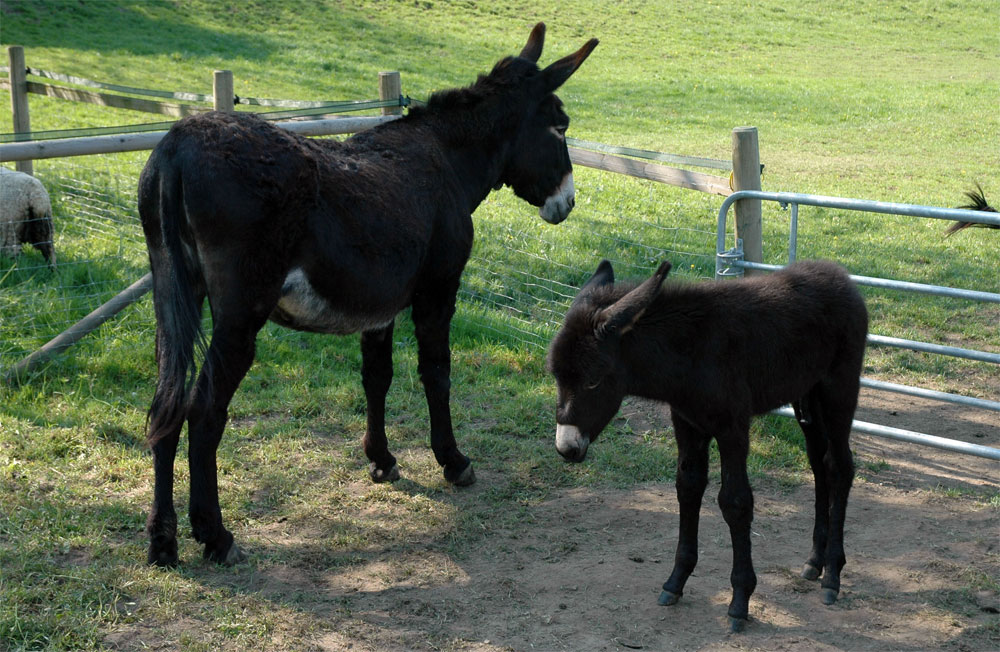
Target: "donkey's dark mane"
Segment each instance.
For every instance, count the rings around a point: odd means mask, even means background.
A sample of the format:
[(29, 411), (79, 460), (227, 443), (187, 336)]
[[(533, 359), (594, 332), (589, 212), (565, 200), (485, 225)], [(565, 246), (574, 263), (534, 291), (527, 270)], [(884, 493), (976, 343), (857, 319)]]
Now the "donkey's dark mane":
[(537, 64), (520, 57), (506, 57), (497, 63), (489, 75), (479, 75), (475, 83), (467, 87), (450, 89), (435, 92), (430, 96), (425, 107), (414, 107), (409, 114), (418, 116), (429, 112), (454, 110), (460, 108), (469, 108), (478, 106), (487, 98), (496, 96), (521, 87), (526, 79), (539, 73)]
[[(412, 107), (404, 120), (413, 122), (422, 121), (432, 124), (444, 142), (477, 142), (488, 136), (496, 139), (496, 134), (508, 132), (518, 121), (525, 106), (520, 98), (529, 92), (525, 87), (527, 80), (540, 73), (537, 64), (520, 57), (508, 57), (498, 62), (489, 75), (480, 75), (475, 83), (467, 87), (444, 90), (432, 93), (425, 106)], [(462, 120), (455, 120), (456, 112), (464, 115)], [(445, 120), (438, 121), (439, 116)]]

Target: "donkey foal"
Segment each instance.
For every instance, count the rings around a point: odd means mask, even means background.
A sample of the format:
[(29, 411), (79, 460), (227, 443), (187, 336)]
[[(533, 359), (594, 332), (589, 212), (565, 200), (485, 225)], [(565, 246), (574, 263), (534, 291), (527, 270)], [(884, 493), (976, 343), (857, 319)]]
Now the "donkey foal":
[(700, 506), (707, 483), (709, 442), (714, 436), (720, 451), (722, 479), (718, 502), (731, 534), (733, 551), (732, 598), (728, 611), (733, 632), (742, 630), (748, 618), (748, 601), (757, 583), (751, 560), (750, 528), (753, 515), (753, 497), (746, 471), (750, 418), (791, 402), (805, 439), (816, 488), (813, 548), (801, 574), (807, 579), (822, 579), (824, 604), (836, 602), (844, 563), (843, 532), (846, 506), (854, 472), (849, 435), (857, 400), (868, 322), (864, 301), (842, 268), (830, 262), (799, 262), (769, 276), (722, 283), (662, 284), (671, 266), (667, 261), (644, 283), (615, 285), (611, 263), (604, 260), (575, 298), (549, 350), (548, 365), (558, 384), (556, 449), (569, 461), (582, 462), (589, 446), (617, 412), (625, 395), (635, 395), (669, 403), (679, 452), (676, 486), (680, 512), (679, 539), (672, 573), (664, 585), (659, 604), (676, 604), (697, 561), (697, 533)]

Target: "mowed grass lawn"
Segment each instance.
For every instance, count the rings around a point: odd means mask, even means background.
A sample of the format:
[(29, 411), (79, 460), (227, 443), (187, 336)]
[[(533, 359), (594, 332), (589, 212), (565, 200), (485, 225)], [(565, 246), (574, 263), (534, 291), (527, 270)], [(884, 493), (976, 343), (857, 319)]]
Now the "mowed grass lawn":
[[(469, 84), (504, 55), (518, 52), (536, 20), (549, 25), (543, 64), (575, 50), (593, 36), (602, 44), (559, 93), (572, 119), (570, 135), (589, 140), (695, 156), (730, 159), (731, 128), (751, 124), (759, 129), (765, 189), (952, 206), (977, 182), (996, 203), (1000, 198), (1000, 5), (993, 1), (953, 2), (734, 2), (652, 1), (631, 3), (553, 2), (217, 2), (213, 0), (118, 2), (2, 0), (0, 43), (24, 45), (29, 66), (134, 87), (210, 93), (213, 69), (233, 70), (237, 95), (297, 99), (372, 99), (381, 70), (400, 70), (405, 95), (425, 99), (433, 90)], [(564, 465), (552, 451), (554, 387), (544, 370), (542, 348), (482, 327), (499, 316), (462, 309), (453, 334), (453, 406), (459, 443), (485, 473), (504, 480), (456, 508), (427, 444), (426, 408), (416, 370), (416, 347), (407, 316), (398, 319), (395, 379), (387, 410), (391, 446), (403, 465), (404, 487), (366, 487), (366, 462), (358, 444), (365, 427), (357, 339), (299, 335), (269, 327), (256, 364), (231, 405), (231, 422), (218, 455), (225, 520), (251, 554), (249, 566), (229, 571), (204, 567), (181, 510), (181, 568), (167, 573), (146, 567), (143, 527), (151, 495), (151, 466), (142, 431), (155, 373), (148, 298), (17, 387), (0, 387), (0, 649), (100, 649), (112, 632), (141, 631), (143, 641), (189, 649), (299, 649), (330, 624), (289, 599), (278, 605), (238, 588), (239, 574), (302, 561), (305, 549), (268, 545), (268, 527), (279, 521), (304, 532), (320, 514), (341, 524), (315, 542), (325, 567), (362, 563), (386, 551), (403, 554), (430, 545), (458, 559), (493, 529), (529, 527), (528, 509), (559, 488), (672, 482), (675, 451), (669, 431), (637, 429), (618, 419), (584, 466)], [(977, 228), (943, 240), (944, 223), (802, 208), (799, 255), (836, 258), (858, 273), (1000, 292), (996, 232)], [(655, 214), (663, 222), (711, 233), (720, 198), (625, 181), (578, 168), (578, 210), (569, 220), (635, 238), (623, 216)], [(866, 290), (876, 332), (1000, 351), (997, 308)], [(488, 239), (490, 218), (543, 234), (553, 274), (573, 286), (609, 252), (577, 230), (547, 230), (507, 190), (491, 197), (476, 216), (481, 258), (489, 259), (506, 244)], [(913, 353), (872, 350), (866, 373), (997, 399), (997, 370), (972, 363), (941, 363)], [(801, 437), (786, 421), (770, 419), (758, 423), (751, 463), (755, 481), (795, 484), (809, 480)], [(32, 125), (35, 130), (94, 127), (155, 121), (158, 117), (31, 96)], [(3, 267), (0, 292), (76, 284), (89, 278), (32, 275)], [(764, 209), (768, 260), (782, 260), (787, 217), (775, 208)], [(118, 194), (129, 196), (144, 154), (101, 162), (119, 178)], [(144, 251), (133, 242), (119, 257), (129, 283), (143, 272)], [(177, 503), (186, 503), (187, 471), (182, 449), (177, 470)], [(66, 244), (71, 255), (101, 246), (83, 234)], [(169, 628), (183, 618), (200, 637)], [(82, 276), (116, 276), (113, 269), (91, 269)], [(0, 132), (11, 132), (11, 116), (2, 111)], [(634, 259), (632, 270), (653, 267), (657, 261)]]

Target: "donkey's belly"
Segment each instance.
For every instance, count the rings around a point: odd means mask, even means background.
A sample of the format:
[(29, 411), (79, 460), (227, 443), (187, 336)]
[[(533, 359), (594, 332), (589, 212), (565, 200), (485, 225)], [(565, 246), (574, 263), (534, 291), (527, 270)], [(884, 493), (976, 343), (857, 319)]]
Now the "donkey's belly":
[(345, 334), (382, 328), (391, 323), (398, 311), (393, 307), (387, 307), (383, 310), (363, 311), (355, 313), (337, 309), (326, 299), (317, 293), (301, 268), (295, 268), (286, 277), (278, 304), (270, 316), (271, 320), (283, 326), (299, 330), (336, 334)]

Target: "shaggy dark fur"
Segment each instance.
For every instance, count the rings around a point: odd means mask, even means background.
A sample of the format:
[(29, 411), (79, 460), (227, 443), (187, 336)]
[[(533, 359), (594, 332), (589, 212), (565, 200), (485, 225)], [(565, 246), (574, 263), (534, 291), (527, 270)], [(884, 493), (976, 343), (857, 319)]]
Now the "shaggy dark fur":
[[(247, 114), (211, 113), (180, 120), (153, 151), (139, 181), (139, 207), (153, 274), (158, 381), (148, 417), (148, 438), (153, 450), (155, 477), (154, 500), (148, 522), (150, 564), (171, 565), (177, 563), (176, 520), (172, 498), (173, 465), (181, 427), (186, 419), (190, 440), (190, 516), (194, 537), (205, 546), (205, 557), (230, 564), (243, 558), (219, 512), (215, 454), (226, 422), (228, 404), (254, 358), (256, 334), (269, 318), (290, 328), (336, 334), (361, 332), (362, 376), (369, 421), (363, 443), (374, 482), (398, 479), (396, 460), (388, 449), (384, 424), (385, 397), (392, 378), (392, 335), (395, 315), (410, 305), (419, 347), (419, 371), (429, 407), (432, 449), (448, 480), (462, 486), (475, 480), (469, 459), (459, 451), (452, 430), (449, 404), (450, 370), (449, 328), (460, 278), (473, 242), (472, 212), (493, 188), (508, 184), (553, 224), (565, 218), (573, 204), (570, 161), (563, 133), (569, 121), (554, 91), (577, 69), (597, 44), (596, 40), (541, 71), (536, 64), (544, 40), (544, 25), (537, 25), (520, 56), (505, 59), (469, 88), (434, 95), (427, 107), (341, 142), (303, 138)], [(213, 319), (211, 342), (206, 344), (199, 326), (204, 299), (208, 297)], [(204, 350), (204, 363), (196, 374), (194, 349), (197, 342)]]
[(715, 437), (719, 447), (723, 480), (718, 500), (731, 533), (734, 555), (732, 575), (733, 595), (728, 611), (734, 630), (740, 630), (748, 617), (748, 602), (757, 582), (751, 560), (750, 527), (753, 514), (753, 496), (746, 472), (750, 418), (791, 402), (806, 439), (807, 452), (815, 476), (816, 496), (813, 547), (802, 576), (815, 580), (823, 572), (824, 602), (835, 601), (845, 560), (843, 548), (844, 515), (854, 472), (848, 438), (857, 400), (869, 318), (862, 298), (842, 268), (827, 262), (800, 262), (770, 276), (727, 282), (689, 284), (675, 283), (660, 287), (671, 266), (665, 262), (654, 276), (641, 284), (615, 284), (612, 267), (606, 260), (578, 294), (550, 348), (548, 363), (558, 385), (557, 450), (570, 461), (582, 461), (590, 444), (616, 414), (625, 395), (635, 395), (669, 403), (678, 447), (677, 493), (680, 509), (680, 530), (674, 568), (661, 593), (660, 604), (676, 603), (697, 561), (698, 514), (707, 482), (709, 441)]

